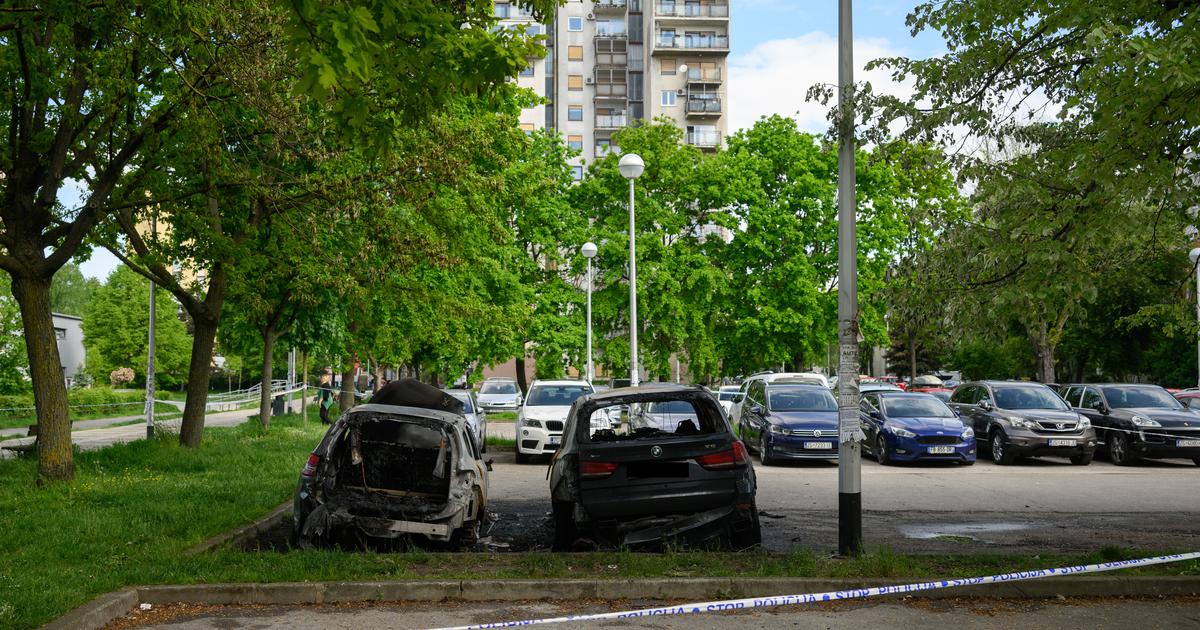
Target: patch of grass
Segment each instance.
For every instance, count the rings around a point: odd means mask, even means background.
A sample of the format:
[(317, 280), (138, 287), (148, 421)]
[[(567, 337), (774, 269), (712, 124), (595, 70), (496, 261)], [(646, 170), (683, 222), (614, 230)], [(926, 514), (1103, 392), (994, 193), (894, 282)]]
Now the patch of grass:
[[(99, 411), (89, 412), (85, 409), (72, 409), (71, 414), (71, 421), (75, 422), (83, 420), (136, 416), (144, 412), (144, 407), (136, 405), (123, 405), (119, 407), (105, 408)], [(36, 413), (31, 410), (27, 415), (13, 416), (0, 416), (0, 429), (24, 428), (37, 423)], [(165, 414), (179, 411), (177, 407), (163, 403), (155, 403), (156, 414)]]
[[(36, 489), (33, 481), (37, 463), (31, 459), (0, 460), (0, 552), (0, 627), (36, 627), (105, 592), (136, 584), (307, 581), (331, 580), (565, 578), (625, 579), (643, 577), (788, 577), (903, 578), (963, 577), (1154, 555), (1140, 550), (1106, 548), (1084, 556), (943, 555), (909, 556), (878, 548), (858, 558), (841, 559), (802, 550), (785, 553), (674, 552), (659, 554), (612, 552), (567, 554), (541, 553), (349, 553), (336, 551), (248, 552), (225, 548), (212, 553), (188, 554), (187, 550), (207, 538), (252, 521), (291, 498), (300, 467), (326, 428), (311, 415), (306, 425), (295, 415), (274, 418), (268, 431), (251, 422), (235, 428), (208, 428), (202, 445), (193, 451), (179, 448), (171, 435), (76, 455), (77, 480)], [(1200, 575), (1200, 561), (1126, 571), (1145, 574)]]
[(487, 414), (488, 421), (512, 422), (516, 420), (517, 416), (517, 412), (491, 412)]
[(504, 446), (515, 447), (516, 443), (516, 439), (507, 438), (503, 438), (495, 436), (488, 436), (485, 441), (486, 444), (490, 446)]

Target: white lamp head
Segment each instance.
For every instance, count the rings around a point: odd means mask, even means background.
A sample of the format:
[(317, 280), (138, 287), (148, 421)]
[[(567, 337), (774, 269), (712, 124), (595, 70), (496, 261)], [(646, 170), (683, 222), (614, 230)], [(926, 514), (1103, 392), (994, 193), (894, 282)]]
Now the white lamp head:
[(638, 155), (634, 153), (627, 153), (620, 158), (618, 167), (621, 175), (627, 179), (632, 180), (636, 179), (643, 173), (645, 166), (643, 159)]
[(584, 257), (590, 259), (595, 257), (598, 250), (596, 244), (589, 241), (584, 244), (581, 249), (581, 252)]

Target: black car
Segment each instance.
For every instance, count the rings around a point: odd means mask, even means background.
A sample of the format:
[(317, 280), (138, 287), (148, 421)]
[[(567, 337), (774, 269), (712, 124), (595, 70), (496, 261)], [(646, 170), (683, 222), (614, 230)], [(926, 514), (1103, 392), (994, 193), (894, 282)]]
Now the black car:
[[(716, 400), (702, 388), (665, 384), (646, 384), (639, 387), (617, 389), (578, 398), (569, 414), (560, 450), (555, 453), (549, 474), (555, 530), (555, 549), (572, 549), (581, 537), (602, 544), (635, 548), (658, 547), (672, 540), (686, 545), (752, 547), (762, 540), (755, 503), (756, 479), (746, 448), (734, 434)], [(593, 416), (615, 419), (619, 422), (593, 423)]]
[(1089, 419), (1074, 411), (1059, 394), (1044, 384), (1012, 381), (966, 382), (957, 388), (951, 397), (950, 405), (974, 431), (981, 450), (990, 453), (995, 464), (1007, 465), (1024, 456), (1055, 456), (1068, 457), (1073, 465), (1088, 465), (1092, 460), (1098, 440)]
[(1188, 458), (1200, 466), (1200, 412), (1185, 407), (1165, 389), (1156, 385), (1142, 384), (1076, 384), (1064, 386), (1061, 390), (1067, 402), (1079, 412), (1090, 419), (1112, 462), (1118, 465), (1129, 465), (1143, 458)]
[(747, 392), (739, 424), (740, 435), (747, 444), (753, 444), (763, 464), (770, 465), (784, 459), (838, 459), (838, 409), (836, 400), (828, 387), (813, 384), (769, 383), (760, 380), (752, 383)]

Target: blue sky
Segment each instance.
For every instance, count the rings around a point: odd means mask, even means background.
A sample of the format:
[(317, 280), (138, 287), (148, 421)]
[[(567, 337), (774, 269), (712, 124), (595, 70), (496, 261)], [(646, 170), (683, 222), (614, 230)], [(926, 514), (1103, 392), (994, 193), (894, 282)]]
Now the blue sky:
[[(732, 16), (732, 55), (748, 54), (756, 45), (771, 40), (791, 38), (815, 31), (820, 31), (836, 38), (838, 22), (837, 0), (731, 0)], [(922, 57), (934, 54), (943, 49), (941, 37), (926, 32), (916, 39), (912, 38), (905, 22), (906, 15), (915, 4), (915, 0), (905, 1), (857, 0), (854, 4), (854, 28), (856, 38), (886, 39), (903, 54)]]

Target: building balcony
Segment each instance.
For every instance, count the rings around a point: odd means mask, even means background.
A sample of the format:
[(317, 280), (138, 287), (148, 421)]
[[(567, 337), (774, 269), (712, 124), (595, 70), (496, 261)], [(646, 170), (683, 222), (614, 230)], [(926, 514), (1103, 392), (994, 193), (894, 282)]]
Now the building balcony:
[(628, 86), (624, 83), (596, 83), (594, 86), (595, 90), (594, 95), (594, 99), (612, 99), (623, 100), (627, 98), (628, 92)]
[(714, 131), (694, 131), (686, 133), (686, 140), (687, 144), (701, 148), (711, 149), (721, 146), (721, 136), (720, 132)]
[(597, 53), (595, 56), (595, 67), (628, 68), (628, 55), (624, 53)]
[(595, 118), (595, 129), (617, 129), (627, 126), (627, 116), (623, 115), (597, 115)]
[(720, 52), (727, 53), (729, 49), (729, 39), (727, 35), (704, 36), (664, 36), (660, 33), (654, 40), (654, 52), (662, 52), (684, 50), (698, 52)]
[(625, 40), (629, 37), (627, 31), (623, 29), (598, 28), (594, 35), (594, 40)]
[(730, 16), (728, 4), (695, 4), (663, 3), (655, 4), (655, 17), (669, 19), (673, 18), (684, 19), (718, 19), (727, 20)]
[(685, 112), (690, 115), (699, 116), (720, 116), (722, 112), (722, 104), (720, 99), (705, 99), (689, 98), (685, 103)]
[(721, 68), (709, 68), (705, 69), (697, 68), (689, 68), (687, 75), (687, 82), (690, 84), (720, 84), (722, 81), (722, 75)]
[(594, 0), (592, 8), (593, 12), (606, 14), (611, 13), (623, 13), (627, 10), (628, 0)]

